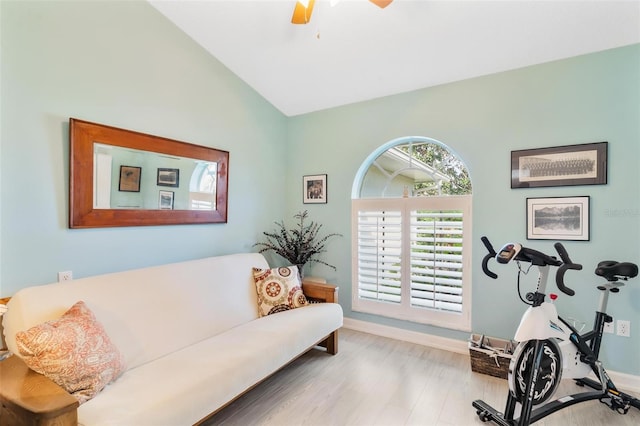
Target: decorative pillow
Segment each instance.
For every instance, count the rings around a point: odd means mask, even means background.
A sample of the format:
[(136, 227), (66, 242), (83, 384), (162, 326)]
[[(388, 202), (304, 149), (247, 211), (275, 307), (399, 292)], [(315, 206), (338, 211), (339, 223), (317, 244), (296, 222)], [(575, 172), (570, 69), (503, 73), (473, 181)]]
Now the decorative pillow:
[(19, 351), (28, 367), (46, 376), (59, 385), (76, 398), (81, 404), (89, 400), (120, 375), (125, 369), (124, 358), (110, 340), (104, 329), (84, 302), (80, 301), (73, 305), (60, 319), (48, 321), (16, 334), (16, 341)]
[(309, 304), (302, 290), (297, 266), (291, 266), (269, 269), (252, 268), (258, 296), (258, 306), (260, 317), (304, 306)]

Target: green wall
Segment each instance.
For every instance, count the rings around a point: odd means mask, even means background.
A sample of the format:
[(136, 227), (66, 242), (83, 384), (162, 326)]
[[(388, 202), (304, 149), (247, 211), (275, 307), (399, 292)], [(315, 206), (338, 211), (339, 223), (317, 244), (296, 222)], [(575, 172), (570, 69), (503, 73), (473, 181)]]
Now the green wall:
[[(557, 303), (561, 314), (591, 323), (599, 295), (595, 287), (600, 281), (593, 273), (598, 262), (607, 258), (640, 262), (640, 44), (426, 89), (295, 117), (289, 120), (289, 148), (293, 157), (303, 159), (291, 166), (288, 192), (292, 194), (290, 211), (302, 208), (297, 177), (307, 174), (328, 173), (328, 204), (303, 206), (330, 231), (343, 233), (345, 237), (331, 243), (327, 260), (338, 267), (338, 272), (318, 267), (310, 274), (327, 276), (341, 285), (340, 296), (346, 315), (353, 318), (464, 340), (469, 334), (351, 312), (351, 261), (350, 238), (351, 188), (357, 170), (370, 153), (388, 141), (406, 136), (425, 136), (443, 142), (455, 151), (468, 166), (473, 184), (473, 288), (472, 331), (502, 337), (512, 337), (525, 307), (518, 299), (515, 283), (516, 268), (493, 267), (500, 276), (496, 281), (483, 275), (480, 264), (486, 252), (479, 238), (485, 234), (498, 246), (514, 240), (544, 251), (553, 251), (553, 242), (526, 241), (525, 222), (526, 197), (591, 196), (591, 240), (587, 242), (566, 242), (565, 246), (575, 261), (584, 264), (584, 271), (566, 274), (566, 282), (577, 291), (575, 297), (561, 296)], [(586, 143), (609, 141), (609, 172), (607, 185), (519, 189), (510, 189), (510, 154), (512, 150)], [(636, 279), (610, 300), (610, 311), (616, 318), (632, 320), (632, 338), (605, 335), (603, 357), (617, 371), (640, 375), (640, 279)]]
[[(597, 303), (596, 278), (592, 273), (597, 261), (610, 258), (640, 262), (640, 44), (289, 118), (285, 117), (145, 2), (1, 2), (0, 7), (1, 30), (0, 211), (0, 296), (10, 295), (22, 287), (55, 281), (57, 271), (72, 270), (77, 277), (226, 253), (252, 251), (263, 230), (273, 229), (273, 220), (287, 219), (303, 208), (329, 232), (341, 232), (345, 237), (331, 240), (325, 261), (338, 267), (337, 272), (319, 265), (309, 272), (341, 284), (340, 297), (346, 316), (466, 341), (467, 333), (363, 315), (351, 311), (350, 197), (353, 180), (362, 162), (374, 150), (388, 141), (405, 136), (426, 136), (447, 144), (466, 162), (474, 182), (473, 331), (503, 337), (512, 336), (524, 306), (517, 300), (513, 268), (496, 269), (501, 277), (495, 281), (482, 275), (479, 263), (485, 252), (478, 238), (486, 234), (497, 244), (517, 240), (543, 250), (551, 249), (551, 242), (525, 241), (525, 202), (527, 197), (590, 195), (591, 199), (591, 241), (565, 243), (575, 260), (585, 265), (584, 271), (566, 276), (578, 293), (573, 298), (563, 297), (557, 302), (565, 315), (589, 321)], [(229, 220), (228, 224), (79, 230), (68, 230), (68, 117), (77, 118), (223, 149), (230, 152)], [(609, 141), (609, 181), (607, 185), (510, 190), (510, 150), (594, 142)], [(640, 286), (637, 279), (609, 302), (614, 317), (632, 320), (632, 339), (606, 335), (603, 357), (616, 371), (640, 375), (637, 350), (640, 345)], [(302, 204), (302, 175), (328, 173), (328, 205)]]
[[(278, 166), (286, 155), (286, 117), (194, 42), (146, 2), (59, 1), (25, 2), (1, 1), (1, 168), (0, 231), (1, 245), (0, 296), (8, 296), (25, 286), (56, 281), (58, 271), (72, 270), (77, 277), (220, 254), (250, 251), (263, 230), (285, 213), (285, 203), (278, 203), (286, 178), (285, 169)], [(230, 151), (228, 224), (76, 230), (68, 230), (68, 122), (71, 117)]]

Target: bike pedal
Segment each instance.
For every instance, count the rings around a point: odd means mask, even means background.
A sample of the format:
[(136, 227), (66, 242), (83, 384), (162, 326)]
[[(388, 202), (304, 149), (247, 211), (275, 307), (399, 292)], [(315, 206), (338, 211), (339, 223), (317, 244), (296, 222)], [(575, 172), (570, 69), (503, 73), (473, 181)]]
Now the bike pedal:
[(626, 415), (630, 407), (630, 404), (622, 400), (618, 400), (618, 398), (609, 396), (603, 396), (599, 398), (600, 402), (604, 404), (613, 411), (615, 411), (622, 415)]
[(614, 409), (611, 397), (604, 395), (606, 396), (601, 396), (598, 401), (604, 404), (609, 408), (612, 410), (614, 410)]

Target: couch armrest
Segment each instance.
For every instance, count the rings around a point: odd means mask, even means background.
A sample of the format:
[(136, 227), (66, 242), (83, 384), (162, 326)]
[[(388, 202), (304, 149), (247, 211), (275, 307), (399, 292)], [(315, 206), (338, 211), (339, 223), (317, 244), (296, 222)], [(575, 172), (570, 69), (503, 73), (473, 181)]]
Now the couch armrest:
[(339, 288), (335, 285), (313, 281), (304, 281), (303, 279), (302, 288), (304, 293), (307, 298), (314, 302), (338, 303), (338, 292)]
[(40, 426), (54, 425), (58, 426), (77, 425), (77, 408), (79, 404), (77, 400), (63, 389), (45, 376), (33, 371), (18, 357), (14, 355), (0, 362), (0, 380), (2, 384), (0, 388), (0, 424)]
[[(313, 281), (304, 281), (303, 279), (302, 287), (304, 294), (312, 303), (338, 303), (338, 293), (339, 287), (335, 285)], [(334, 355), (338, 352), (338, 330), (336, 330), (319, 343), (319, 346), (325, 347), (328, 353)]]

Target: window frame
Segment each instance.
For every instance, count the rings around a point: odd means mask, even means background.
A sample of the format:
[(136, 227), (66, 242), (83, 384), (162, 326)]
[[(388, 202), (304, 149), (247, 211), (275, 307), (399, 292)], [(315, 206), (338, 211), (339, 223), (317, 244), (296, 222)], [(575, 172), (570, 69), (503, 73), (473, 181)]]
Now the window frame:
[[(471, 323), (472, 224), (472, 195), (454, 195), (450, 196), (440, 196), (396, 198), (374, 198), (352, 199), (352, 311), (360, 312), (452, 329), (470, 331)], [(402, 256), (401, 263), (401, 304), (395, 304), (378, 301), (363, 299), (359, 297), (359, 277), (358, 262), (360, 254), (358, 250), (358, 213), (362, 210), (377, 210), (400, 211), (403, 223), (401, 247), (402, 253), (411, 253), (411, 212), (415, 210), (461, 210), (463, 214), (462, 265), (462, 295), (461, 312), (457, 313), (422, 307), (411, 306), (410, 292), (411, 288), (411, 256)]]

